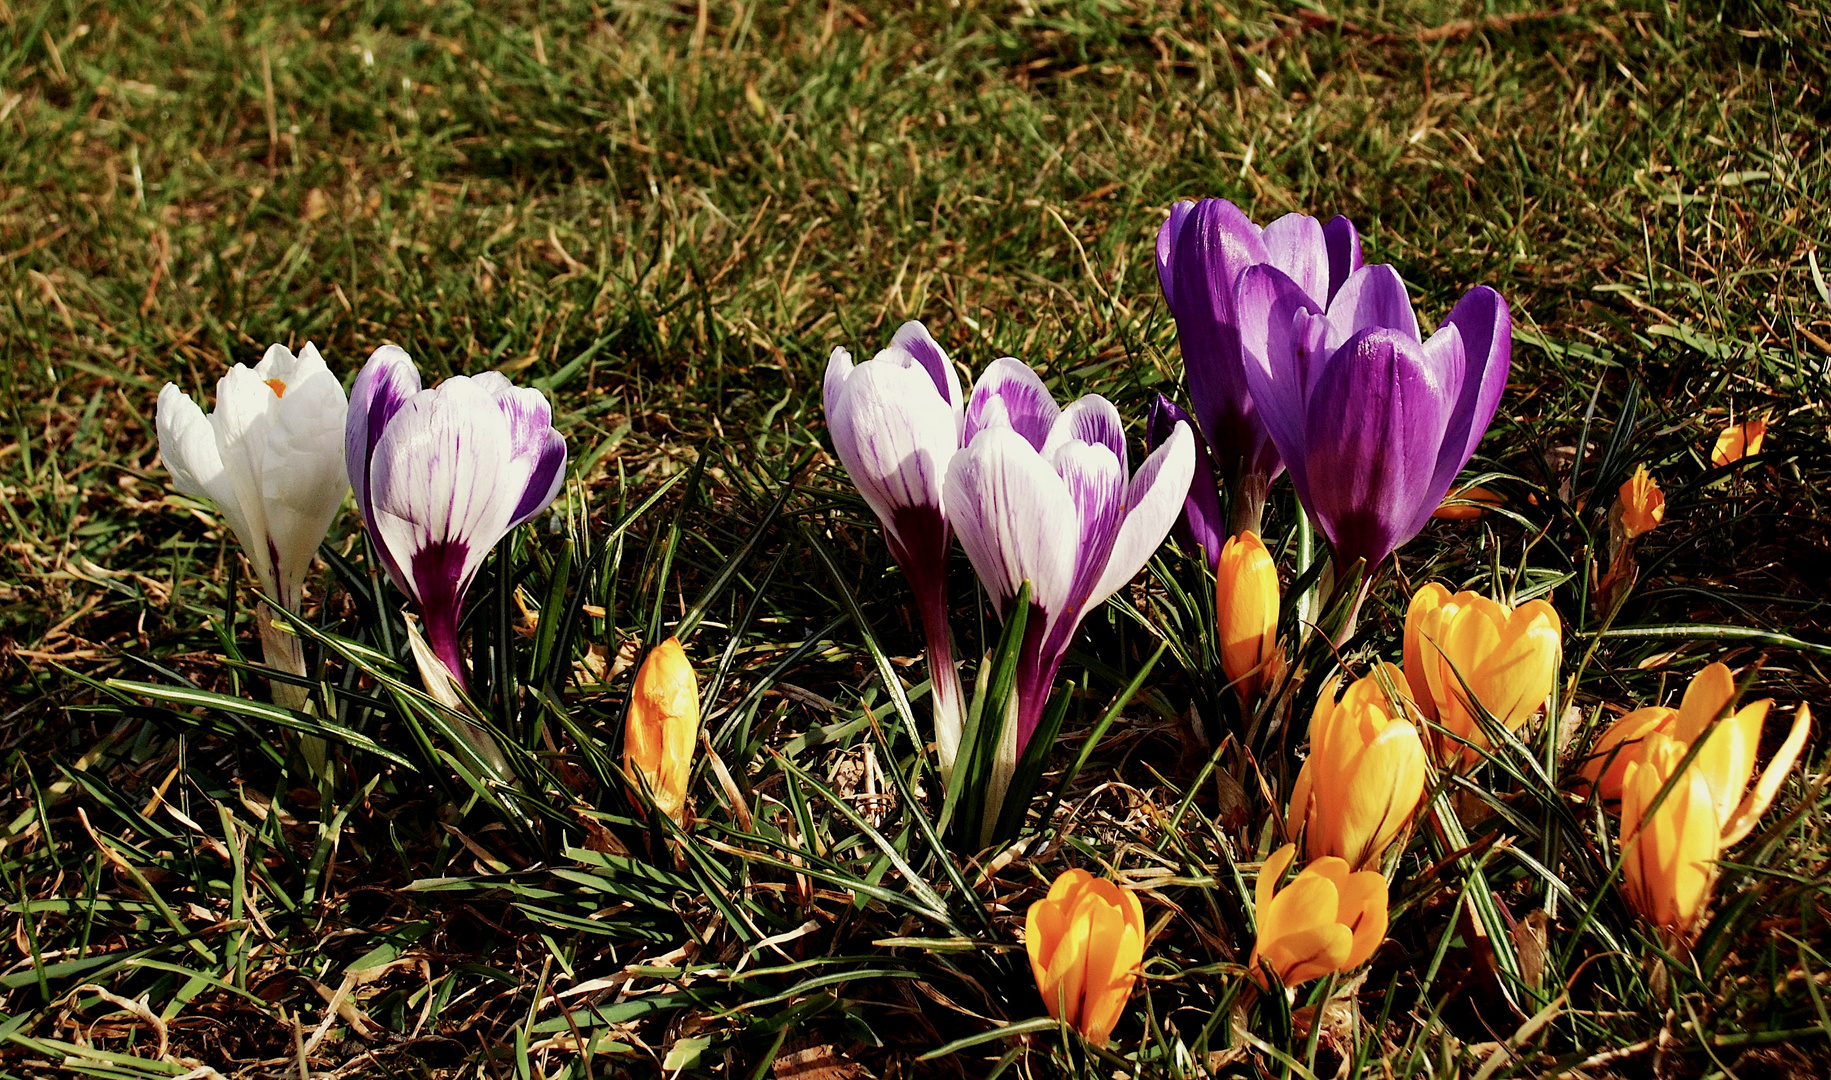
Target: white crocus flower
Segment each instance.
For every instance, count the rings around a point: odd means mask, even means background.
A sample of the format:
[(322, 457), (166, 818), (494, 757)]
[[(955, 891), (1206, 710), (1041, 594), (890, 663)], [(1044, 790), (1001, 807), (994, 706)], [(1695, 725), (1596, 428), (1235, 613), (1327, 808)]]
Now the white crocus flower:
[[(297, 355), (282, 345), (272, 345), (254, 369), (237, 363), (218, 383), (215, 407), (208, 415), (173, 383), (165, 384), (158, 400), (157, 423), (161, 456), (179, 492), (212, 501), (238, 538), (265, 592), (294, 614), (300, 610), (306, 577), (314, 557), (349, 488), (344, 459), (345, 393), (312, 344), (307, 343)], [(297, 637), (273, 627), (265, 609), (257, 614), (267, 664), (294, 674), (304, 674), (303, 654)], [(293, 705), (302, 704), (302, 696), (276, 686), (276, 698)]]

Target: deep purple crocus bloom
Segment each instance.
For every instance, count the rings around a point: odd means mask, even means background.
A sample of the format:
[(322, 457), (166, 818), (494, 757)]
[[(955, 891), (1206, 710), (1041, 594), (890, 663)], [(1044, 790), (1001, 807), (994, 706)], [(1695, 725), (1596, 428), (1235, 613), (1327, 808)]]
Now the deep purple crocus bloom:
[(432, 389), (422, 389), (418, 370), (403, 349), (385, 345), (374, 352), (352, 387), (346, 433), (346, 461), (357, 502), (386, 571), (425, 621), (427, 644), (460, 688), (466, 681), (458, 630), (464, 597), (490, 549), (506, 534), (550, 505), (562, 486), (567, 455), (564, 439), (552, 426), (549, 403), (537, 389), (515, 387), (499, 372), (453, 377)]
[(964, 550), (1003, 618), (1009, 617), (1023, 582), (1031, 583), (1031, 599), (1016, 676), (1017, 719), (1014, 757), (1001, 747), (1002, 766), (1013, 768), (1040, 721), (1058, 668), (1084, 617), (1132, 579), (1161, 544), (1179, 514), (1194, 468), (1193, 432), (1177, 423), (1168, 438), (1132, 474), (1119, 413), (1105, 398), (1090, 394), (1061, 409), (1036, 374), (1020, 361), (1004, 357), (990, 366), (976, 384), (964, 418), (966, 447), (954, 457), (945, 482), (946, 508)]
[(823, 407), (838, 458), (881, 524), (890, 552), (909, 580), (924, 627), (935, 714), (937, 752), (944, 771), (952, 768), (962, 733), (962, 697), (947, 612), (946, 565), (953, 536), (942, 499), (942, 482), (960, 443), (964, 402), (958, 376), (945, 353), (920, 322), (911, 321), (900, 327), (888, 347), (863, 364), (855, 364), (846, 348), (834, 348), (824, 377)]
[(1324, 309), (1302, 285), (1275, 267), (1262, 265), (1247, 269), (1238, 281), (1236, 299), (1246, 376), (1258, 411), (1285, 464), (1300, 501), (1330, 541), (1338, 574), (1364, 558), (1367, 581), (1390, 553), (1420, 532), (1472, 455), (1494, 415), (1507, 380), (1511, 349), (1511, 316), (1505, 300), (1491, 288), (1477, 287), (1465, 295), (1430, 339), (1423, 339), (1403, 282), (1390, 265), (1367, 266), (1350, 275)]
[[(1259, 413), (1245, 379), (1234, 299), (1236, 282), (1248, 267), (1269, 264), (1284, 272), (1318, 308), (1324, 307), (1362, 262), (1360, 239), (1351, 221), (1339, 215), (1325, 224), (1303, 214), (1287, 214), (1261, 229), (1233, 204), (1221, 198), (1177, 203), (1157, 235), (1156, 258), (1161, 287), (1176, 322), (1196, 425), (1210, 446), (1213, 470), (1227, 486), (1231, 505), (1230, 534), (1249, 528), (1258, 532), (1266, 491), (1281, 469), (1280, 453)], [(1219, 559), (1217, 547), (1209, 551), (1210, 560)]]

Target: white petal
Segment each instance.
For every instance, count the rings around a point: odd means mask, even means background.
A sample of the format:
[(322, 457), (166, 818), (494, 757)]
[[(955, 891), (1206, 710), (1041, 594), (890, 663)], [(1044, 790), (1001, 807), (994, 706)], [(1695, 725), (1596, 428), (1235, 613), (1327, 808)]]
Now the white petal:
[(248, 530), (243, 537), (244, 549), (265, 589), (272, 594), (280, 591), (274, 568), (275, 553), (265, 507), (262, 477), (270, 433), (281, 398), (256, 372), (237, 363), (218, 383), (216, 404), (210, 416), (223, 466), (225, 485), (234, 492)]
[(341, 384), (325, 369), (291, 384), (279, 400), (271, 428), (261, 480), (268, 527), (277, 559), (276, 571), (283, 604), (294, 605), (313, 557), (340, 508), (349, 486), (343, 453), (347, 405)]
[(901, 352), (923, 367), (937, 383), (937, 389), (953, 410), (957, 419), (962, 416), (965, 404), (957, 371), (944, 350), (920, 321), (913, 320), (903, 324), (895, 334), (889, 348)]
[(1038, 375), (1021, 361), (1011, 357), (1004, 357), (993, 362), (978, 378), (966, 408), (962, 439), (969, 446), (981, 431), (993, 426), (1003, 426), (1014, 430), (1025, 437), (1034, 448), (1042, 448), (1060, 413), (1060, 409)]
[(1078, 517), (1066, 483), (1023, 436), (1008, 428), (994, 427), (981, 432), (970, 446), (956, 455), (946, 477), (945, 504), (949, 519), (979, 577), (1004, 612), (1025, 579), (1031, 581), (1033, 601), (1046, 611), (1061, 611), (1071, 584), (1078, 533)]
[(844, 347), (835, 347), (830, 355), (824, 378), (823, 389), (823, 409), (830, 424), (844, 387), (855, 368), (851, 355)]
[(895, 513), (902, 507), (943, 506), (942, 487), (947, 468), (957, 450), (956, 415), (936, 390), (930, 374), (918, 365), (905, 366), (874, 360), (855, 367), (840, 388), (827, 419), (837, 454), (860, 492), (884, 526), (894, 532)]
[(1140, 571), (1163, 542), (1175, 522), (1192, 479), (1195, 464), (1193, 436), (1186, 423), (1179, 421), (1171, 437), (1144, 461), (1128, 487), (1126, 502), (1128, 511), (1104, 571), (1085, 605), (1089, 610), (1120, 589)]

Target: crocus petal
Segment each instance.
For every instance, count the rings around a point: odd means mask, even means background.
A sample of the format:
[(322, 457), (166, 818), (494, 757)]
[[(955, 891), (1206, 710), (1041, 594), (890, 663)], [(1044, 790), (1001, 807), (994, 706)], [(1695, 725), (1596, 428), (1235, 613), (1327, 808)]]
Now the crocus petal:
[(1321, 310), (1294, 280), (1272, 266), (1252, 266), (1240, 276), (1236, 297), (1243, 370), (1255, 407), (1301, 497), (1307, 501), (1306, 403), (1323, 366), (1323, 340), (1328, 324), (1315, 317)]
[[(875, 361), (853, 368), (826, 413), (838, 457), (870, 507), (889, 532), (893, 550), (901, 562), (908, 552), (928, 553), (933, 545), (900, 531), (909, 507), (943, 507), (942, 488), (946, 469), (957, 449), (955, 416), (946, 402), (932, 390), (931, 377), (918, 365), (903, 366)], [(945, 551), (946, 532), (931, 539)]]
[(1468, 366), (1454, 418), (1444, 438), (1444, 461), (1456, 460), (1449, 473), (1453, 477), (1470, 459), (1497, 410), (1509, 376), (1512, 338), (1512, 319), (1508, 304), (1494, 289), (1480, 285), (1463, 296), (1443, 323), (1457, 329)]
[(301, 378), (296, 371), (284, 394), (272, 403), (273, 416), (260, 480), (281, 602), (290, 608), (298, 603), (303, 582), (318, 547), (342, 505), (348, 484), (343, 460), (346, 404), (341, 385), (319, 360), (316, 371)]
[(1362, 248), (1358, 232), (1350, 219), (1339, 214), (1322, 227), (1329, 266), (1329, 287), (1327, 296), (1316, 298), (1325, 304), (1332, 300), (1349, 277), (1363, 267)]
[[(391, 419), (410, 398), (421, 390), (421, 379), (417, 368), (406, 352), (392, 345), (384, 345), (374, 351), (353, 384), (349, 397), (345, 441), (345, 458), (351, 485), (359, 509), (371, 530), (375, 527), (369, 492), (370, 468), (375, 448)], [(399, 574), (390, 568), (399, 584)]]
[(964, 445), (971, 446), (981, 431), (994, 426), (1008, 427), (1022, 436), (1037, 450), (1042, 448), (1061, 411), (1040, 378), (1031, 368), (1015, 358), (1005, 357), (995, 361), (980, 375), (966, 408), (962, 438)]
[(981, 432), (966, 449), (955, 455), (945, 478), (944, 501), (948, 516), (973, 567), (1005, 616), (1023, 581), (1031, 581), (1033, 603), (1047, 611), (1063, 611), (1072, 580), (1080, 522), (1068, 486), (1024, 436), (1008, 427), (992, 427)]
[(1179, 422), (1188, 425), (1195, 441), (1195, 465), (1190, 487), (1174, 532), (1181, 544), (1192, 554), (1199, 550), (1203, 551), (1212, 571), (1227, 539), (1226, 523), (1221, 510), (1209, 447), (1188, 413), (1160, 393), (1152, 405), (1147, 421), (1147, 445), (1153, 450), (1169, 438)]
[(1350, 275), (1329, 303), (1327, 310), (1330, 327), (1326, 347), (1331, 354), (1358, 332), (1371, 328), (1382, 328), (1394, 331), (1415, 343), (1422, 338), (1411, 302), (1402, 280), (1394, 268), (1384, 263), (1364, 267)]
[(1677, 740), (1688, 745), (1696, 742), (1703, 732), (1723, 714), (1735, 695), (1736, 689), (1734, 677), (1726, 665), (1718, 662), (1708, 665), (1692, 678), (1681, 700), (1679, 714), (1673, 734)]
[(1383, 876), (1376, 871), (1363, 871), (1350, 875), (1341, 883), (1338, 916), (1352, 931), (1353, 947), (1341, 965), (1340, 970), (1352, 970), (1370, 959), (1384, 939), (1388, 924), (1388, 886)]
[(1058, 448), (1072, 441), (1102, 446), (1110, 452), (1123, 472), (1127, 469), (1127, 454), (1122, 420), (1116, 408), (1103, 396), (1089, 393), (1073, 402), (1058, 415), (1041, 450), (1045, 458), (1053, 458)]
[(1810, 732), (1811, 718), (1809, 707), (1803, 703), (1797, 708), (1793, 725), (1782, 745), (1728, 822), (1722, 835), (1721, 845), (1726, 848), (1739, 842), (1747, 836), (1770, 806), (1780, 787), (1797, 762)]
[(1311, 484), (1306, 504), (1329, 537), (1340, 566), (1365, 557), (1369, 572), (1415, 532), (1407, 533), (1418, 506), (1440, 502), (1429, 497), (1442, 429), (1460, 387), (1458, 373), (1444, 372), (1429, 364), (1416, 340), (1388, 329), (1364, 330), (1331, 357), (1307, 409), (1305, 470), (1309, 475), (1330, 477), (1327, 484)]
[(1290, 276), (1308, 296), (1320, 303), (1328, 296), (1331, 272), (1323, 227), (1315, 218), (1291, 212), (1265, 226), (1262, 236), (1270, 263)]
[(1155, 242), (1155, 260), (1161, 288), (1167, 300), (1173, 302), (1175, 270), (1175, 253), (1177, 240), (1189, 216), (1196, 209), (1196, 202), (1184, 200), (1173, 204), (1166, 220), (1160, 228)]
[(944, 351), (921, 322), (912, 320), (903, 324), (897, 331), (885, 353), (898, 352), (907, 356), (928, 373), (941, 397), (948, 403), (957, 420), (961, 417), (964, 404), (958, 374)]
[(1141, 464), (1126, 490), (1127, 512), (1103, 571), (1083, 607), (1083, 612), (1101, 603), (1135, 577), (1162, 544), (1179, 512), (1195, 469), (1193, 432), (1180, 423), (1169, 439)]

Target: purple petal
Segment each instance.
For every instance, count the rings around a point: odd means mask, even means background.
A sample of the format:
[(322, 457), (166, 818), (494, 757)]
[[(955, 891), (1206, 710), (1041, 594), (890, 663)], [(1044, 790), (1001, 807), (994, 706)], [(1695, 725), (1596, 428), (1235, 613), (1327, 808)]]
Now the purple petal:
[(1403, 283), (1395, 269), (1385, 263), (1364, 267), (1350, 276), (1328, 306), (1329, 329), (1327, 347), (1332, 353), (1361, 331), (1374, 328), (1395, 330), (1415, 343), (1422, 340), (1414, 311)]
[(945, 478), (945, 512), (973, 567), (997, 604), (1001, 615), (1005, 617), (1023, 581), (1031, 581), (1033, 602), (1046, 610), (1061, 611), (1069, 589), (1080, 528), (1075, 506), (1066, 484), (1029, 441), (1008, 427), (996, 426), (981, 432), (968, 447), (955, 455)]
[(1154, 449), (1163, 444), (1173, 433), (1177, 423), (1184, 423), (1192, 433), (1195, 444), (1195, 464), (1191, 482), (1181, 515), (1174, 530), (1180, 543), (1191, 553), (1203, 550), (1212, 570), (1218, 563), (1219, 555), (1227, 536), (1208, 446), (1188, 413), (1160, 393), (1152, 405), (1147, 422), (1147, 447)]
[(1242, 276), (1237, 291), (1243, 372), (1260, 417), (1290, 475), (1301, 499), (1307, 503), (1308, 486), (1305, 471), (1306, 403), (1323, 365), (1321, 339), (1326, 326), (1317, 307), (1297, 283), (1275, 268), (1268, 265), (1249, 268)]
[(1323, 226), (1324, 240), (1328, 255), (1329, 269), (1329, 285), (1327, 299), (1317, 298), (1325, 303), (1331, 302), (1349, 276), (1363, 267), (1362, 249), (1359, 234), (1351, 220), (1338, 214)]
[(1454, 419), (1445, 441), (1445, 452), (1459, 455), (1454, 471), (1460, 471), (1473, 454), (1496, 412), (1510, 372), (1512, 321), (1508, 304), (1495, 290), (1480, 285), (1466, 293), (1444, 321), (1458, 330), (1468, 366)]
[(910, 357), (930, 375), (940, 396), (957, 412), (963, 404), (958, 375), (943, 349), (929, 333), (923, 323), (913, 320), (903, 324), (895, 334), (887, 351), (898, 350)]
[(1290, 276), (1318, 306), (1325, 304), (1330, 280), (1330, 269), (1323, 228), (1314, 218), (1292, 212), (1265, 226), (1263, 239), (1268, 255), (1267, 261)]
[(1025, 438), (1037, 451), (1042, 448), (1061, 410), (1042, 381), (1031, 368), (1015, 358), (1005, 357), (995, 361), (983, 372), (975, 385), (966, 410), (961, 445), (971, 446), (981, 431), (993, 426), (1007, 427)]
[(346, 463), (358, 507), (371, 531), (375, 528), (369, 493), (370, 467), (375, 448), (390, 420), (408, 400), (421, 389), (421, 379), (416, 366), (404, 351), (395, 346), (385, 345), (374, 351), (354, 382), (349, 400), (345, 433)]
[(1415, 536), (1420, 507), (1436, 505), (1430, 494), (1443, 433), (1460, 388), (1460, 380), (1433, 363), (1422, 344), (1393, 329), (1376, 328), (1362, 331), (1330, 358), (1308, 409), (1307, 471), (1312, 481), (1306, 505), (1331, 541), (1340, 566), (1365, 557), (1370, 572), (1396, 547)]
[(1173, 301), (1173, 272), (1176, 241), (1187, 218), (1196, 209), (1196, 203), (1184, 200), (1173, 205), (1166, 220), (1160, 228), (1156, 243), (1156, 262), (1161, 288), (1167, 301)]
[(567, 450), (565, 439), (555, 430), (549, 427), (544, 432), (540, 446), (533, 451), (533, 465), (521, 498), (517, 504), (508, 527), (511, 530), (531, 519), (551, 505), (563, 487)]
[(1066, 487), (1078, 521), (1073, 570), (1065, 604), (1053, 605), (1046, 599), (1039, 601), (1051, 620), (1049, 639), (1061, 638), (1063, 647), (1079, 622), (1079, 615), (1090, 605), (1089, 597), (1102, 575), (1126, 514), (1126, 474), (1124, 464), (1102, 445), (1070, 440), (1057, 449), (1051, 462)]

